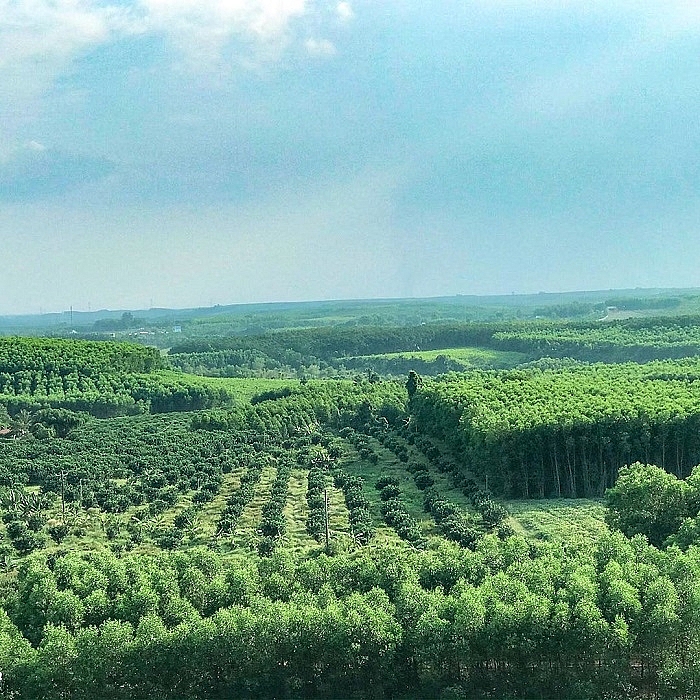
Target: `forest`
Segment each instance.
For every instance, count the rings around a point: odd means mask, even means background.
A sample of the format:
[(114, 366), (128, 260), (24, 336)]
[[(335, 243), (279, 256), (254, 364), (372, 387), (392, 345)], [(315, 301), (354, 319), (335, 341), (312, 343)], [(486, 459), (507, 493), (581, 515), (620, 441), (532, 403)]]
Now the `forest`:
[(209, 336), (183, 333), (176, 344), (161, 349), (123, 336), (67, 338), (34, 335), (0, 337), (0, 694), (19, 699), (100, 698), (222, 699), (227, 698), (694, 698), (700, 696), (700, 365), (700, 317), (687, 314), (687, 303), (625, 296), (632, 318), (581, 320), (581, 301), (555, 307), (570, 318), (434, 319), (424, 322), (392, 305), (388, 322), (299, 326), (298, 318), (250, 316), (259, 333), (230, 333), (230, 318), (218, 328), (203, 314)]
[[(267, 331), (261, 334), (189, 339), (171, 346), (168, 351), (168, 362), (184, 371), (213, 376), (282, 376), (302, 378), (306, 376), (347, 377), (358, 371), (372, 371), (382, 375), (405, 376), (411, 368), (432, 376), (483, 365), (504, 368), (543, 358), (570, 358), (585, 362), (646, 362), (696, 356), (700, 350), (699, 316), (637, 317), (605, 322), (564, 320), (464, 322), (442, 320), (419, 324), (345, 327), (338, 326)], [(478, 349), (487, 356), (464, 362), (455, 351), (464, 348)], [(442, 352), (423, 359), (421, 353), (438, 350)]]

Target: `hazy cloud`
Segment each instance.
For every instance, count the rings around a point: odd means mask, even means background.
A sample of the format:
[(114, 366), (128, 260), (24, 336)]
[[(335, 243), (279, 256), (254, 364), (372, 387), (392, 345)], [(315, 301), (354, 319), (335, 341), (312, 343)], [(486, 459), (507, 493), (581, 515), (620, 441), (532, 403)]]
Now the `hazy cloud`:
[(336, 10), (337, 14), (343, 21), (347, 21), (351, 20), (354, 16), (354, 12), (349, 2), (342, 1), (337, 3)]
[(309, 54), (320, 57), (327, 56), (333, 56), (336, 52), (336, 48), (332, 42), (326, 39), (318, 39), (310, 38), (304, 43)]
[(41, 143), (37, 141), (31, 140), (26, 145), (29, 150), (37, 152), (42, 152), (46, 150), (46, 147)]
[[(201, 69), (206, 70), (219, 60), (224, 49), (233, 41), (240, 42), (241, 64), (246, 64), (245, 54), (274, 49), (271, 55), (275, 58), (288, 41), (288, 31), (292, 21), (305, 15), (311, 8), (311, 0), (137, 0), (107, 3), (96, 0), (0, 0), (0, 91), (16, 100), (31, 98), (45, 91), (55, 78), (64, 72), (73, 59), (122, 38), (137, 35), (148, 37), (162, 36), (179, 50), (192, 67), (201, 62)], [(353, 15), (349, 3), (324, 2), (315, 3), (337, 9), (337, 14), (345, 20)], [(321, 40), (316, 47), (325, 52), (329, 48)]]
[(150, 30), (165, 34), (190, 60), (215, 62), (228, 42), (235, 38), (259, 44), (277, 44), (284, 41), (286, 29), (293, 18), (304, 14), (307, 4), (306, 0), (139, 0), (141, 8), (145, 11), (146, 21)]
[(169, 31), (197, 31), (202, 29), (227, 34), (246, 32), (261, 38), (267, 38), (278, 35), (284, 31), (290, 19), (305, 12), (306, 0), (140, 0), (140, 4), (145, 10), (152, 27)]
[(22, 148), (16, 150), (0, 164), (0, 201), (15, 202), (62, 194), (82, 185), (102, 178), (113, 171), (114, 165), (106, 159), (65, 153), (47, 148), (37, 141), (30, 141)]
[(33, 98), (45, 90), (66, 67), (74, 57), (112, 40), (116, 37), (140, 31), (141, 22), (128, 6), (99, 4), (91, 0), (0, 0), (0, 90), (8, 104)]

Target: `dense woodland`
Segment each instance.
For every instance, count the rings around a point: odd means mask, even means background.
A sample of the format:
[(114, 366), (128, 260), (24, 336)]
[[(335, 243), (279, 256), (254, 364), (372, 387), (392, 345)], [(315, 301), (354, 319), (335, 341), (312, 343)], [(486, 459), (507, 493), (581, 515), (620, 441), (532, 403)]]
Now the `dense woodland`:
[[(0, 692), (7, 698), (220, 698), (241, 697), (532, 698), (671, 698), (700, 696), (700, 429), (700, 335), (697, 318), (668, 316), (610, 321), (459, 322), (294, 329), (187, 340), (165, 354), (151, 347), (120, 342), (9, 337), (0, 341)], [(478, 358), (479, 368), (452, 372), (465, 357)], [(676, 309), (654, 301), (652, 309)]]
[(619, 466), (639, 461), (655, 463), (683, 477), (700, 461), (700, 362), (696, 359), (641, 364), (572, 364), (537, 367), (501, 372), (476, 372), (460, 375), (452, 374), (425, 384), (412, 399), (411, 407), (419, 429), (440, 439), (461, 457), (462, 464), (502, 492), (526, 497), (601, 495), (614, 484)]
[(36, 410), (42, 407), (63, 408), (90, 413), (100, 417), (106, 417), (147, 412), (163, 412), (207, 408), (229, 403), (230, 396), (226, 391), (206, 385), (200, 381), (165, 371), (158, 349), (123, 343), (11, 337), (0, 339), (0, 401), (13, 413), (23, 410)]
[[(450, 349), (469, 347), (505, 353), (518, 353), (520, 363), (546, 357), (575, 359), (587, 362), (647, 362), (660, 359), (677, 359), (697, 355), (700, 350), (700, 316), (669, 316), (665, 317), (640, 317), (608, 321), (503, 321), (482, 323), (445, 321), (395, 326), (338, 326), (268, 331), (263, 334), (250, 334), (186, 340), (169, 347), (168, 360), (171, 365), (189, 372), (214, 376), (248, 377), (253, 376), (341, 376), (369, 370), (382, 375), (405, 376), (411, 368), (424, 374), (435, 375), (463, 368), (450, 355)], [(445, 349), (439, 360), (424, 361), (419, 358), (392, 357), (391, 354)], [(492, 366), (499, 368), (512, 364), (514, 355), (506, 358), (507, 363), (499, 363), (495, 354)]]

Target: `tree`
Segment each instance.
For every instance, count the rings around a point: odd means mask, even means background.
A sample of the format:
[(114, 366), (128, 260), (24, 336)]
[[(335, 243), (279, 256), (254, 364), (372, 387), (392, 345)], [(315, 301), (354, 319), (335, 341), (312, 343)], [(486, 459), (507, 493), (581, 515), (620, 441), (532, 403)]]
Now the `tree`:
[(615, 486), (606, 492), (606, 503), (608, 508), (606, 519), (609, 526), (620, 530), (629, 537), (639, 534), (645, 535), (651, 544), (660, 547), (669, 536), (675, 534), (688, 514), (687, 496), (689, 487), (673, 475), (656, 466), (646, 464), (636, 463), (621, 469)]
[(409, 400), (414, 396), (422, 384), (422, 380), (418, 374), (414, 370), (410, 370), (408, 374), (408, 378), (406, 383), (406, 387), (408, 394)]
[(7, 428), (11, 426), (12, 422), (6, 407), (4, 405), (0, 405), (0, 428)]
[(12, 431), (14, 436), (21, 437), (28, 436), (32, 431), (36, 422), (34, 418), (26, 409), (22, 409), (14, 418), (11, 422)]

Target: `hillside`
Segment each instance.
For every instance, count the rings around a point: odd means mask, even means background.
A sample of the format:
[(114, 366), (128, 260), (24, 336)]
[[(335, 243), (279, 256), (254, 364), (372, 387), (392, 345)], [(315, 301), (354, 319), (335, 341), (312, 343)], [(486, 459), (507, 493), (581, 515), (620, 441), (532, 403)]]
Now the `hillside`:
[[(4, 694), (18, 698), (119, 698), (336, 697), (339, 686), (355, 697), (640, 697), (673, 695), (697, 682), (690, 650), (700, 646), (694, 591), (700, 589), (695, 543), (700, 542), (700, 475), (692, 467), (699, 414), (697, 359), (592, 366), (572, 359), (543, 359), (512, 369), (476, 369), (427, 380), (414, 372), (395, 381), (370, 373), (339, 380), (203, 377), (165, 369), (159, 352), (122, 343), (9, 339), (4, 346), (0, 422), (0, 668)], [(320, 348), (330, 337), (365, 345), (370, 337), (397, 340), (383, 331), (354, 338), (323, 331), (314, 341)], [(669, 471), (647, 464), (624, 467), (633, 460), (655, 461)]]

